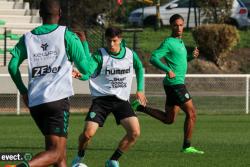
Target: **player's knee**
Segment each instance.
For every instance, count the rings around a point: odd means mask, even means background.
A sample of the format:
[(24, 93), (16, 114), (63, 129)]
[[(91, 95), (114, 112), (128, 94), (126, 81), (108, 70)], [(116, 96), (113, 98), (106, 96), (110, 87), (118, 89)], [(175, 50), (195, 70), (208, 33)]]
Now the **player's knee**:
[(195, 121), (196, 121), (196, 114), (194, 112), (191, 117), (192, 120)]
[(84, 131), (86, 132), (83, 132), (82, 136), (83, 134), (83, 136), (82, 140), (89, 141), (87, 140), (91, 140), (91, 138), (92, 138), (94, 134), (88, 131)]
[(66, 155), (62, 153), (59, 153), (58, 157), (57, 158), (57, 163), (59, 163), (59, 164), (65, 159), (66, 161)]
[(133, 135), (134, 137), (136, 139), (140, 137), (140, 131), (139, 130), (135, 132), (134, 133)]
[(186, 113), (186, 117), (194, 121), (196, 120), (196, 116), (195, 112), (191, 111), (193, 112), (188, 112)]
[(50, 158), (53, 160), (55, 164), (59, 164), (60, 162), (64, 160), (65, 156), (64, 151), (57, 149), (53, 149), (55, 150), (51, 150)]
[(128, 136), (131, 142), (132, 141), (136, 141), (137, 139), (140, 135), (140, 131), (138, 130), (134, 131), (132, 131), (132, 132), (128, 134)]

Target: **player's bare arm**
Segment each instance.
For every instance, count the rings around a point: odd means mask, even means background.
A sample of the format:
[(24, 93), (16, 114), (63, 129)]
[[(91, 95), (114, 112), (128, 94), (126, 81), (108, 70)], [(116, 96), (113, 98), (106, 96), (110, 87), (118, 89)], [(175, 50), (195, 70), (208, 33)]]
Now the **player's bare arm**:
[(148, 102), (146, 97), (144, 93), (140, 91), (137, 91), (136, 94), (136, 100), (137, 98), (142, 106), (146, 106), (147, 101)]
[(83, 76), (82, 75), (77, 69), (73, 69), (72, 72), (72, 77), (78, 79), (79, 79)]
[(196, 46), (193, 52), (193, 57), (197, 58), (199, 55), (199, 50)]
[(176, 76), (174, 72), (173, 71), (169, 71), (168, 74), (169, 78), (174, 78)]
[(75, 30), (73, 28), (73, 32), (77, 34), (77, 35), (83, 43), (83, 41), (86, 41), (86, 37), (84, 32), (83, 31)]

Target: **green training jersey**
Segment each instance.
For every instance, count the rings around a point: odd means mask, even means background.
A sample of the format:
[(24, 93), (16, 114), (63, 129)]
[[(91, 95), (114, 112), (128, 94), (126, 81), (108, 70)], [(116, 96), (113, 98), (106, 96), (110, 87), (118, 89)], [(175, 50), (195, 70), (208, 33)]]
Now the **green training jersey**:
[[(175, 74), (177, 76), (173, 78), (169, 78), (168, 73), (166, 76), (163, 81), (164, 85), (169, 85), (184, 84), (185, 82), (185, 77), (187, 70), (187, 61), (192, 59), (194, 57), (192, 56), (188, 57), (186, 48), (185, 47), (184, 43), (181, 38), (168, 37), (161, 43), (160, 47), (152, 52), (152, 55), (150, 61), (154, 66), (167, 73), (172, 70)], [(162, 58), (166, 63), (161, 62)]]
[[(94, 74), (101, 70), (103, 62), (102, 56), (99, 50), (97, 50), (97, 51), (93, 53), (90, 60), (89, 69), (87, 75), (82, 75), (84, 76), (80, 79), (83, 80), (87, 80)], [(144, 74), (142, 62), (140, 60), (136, 52), (132, 51), (133, 53), (133, 67), (135, 71), (137, 82), (137, 91), (143, 91), (144, 83)], [(108, 52), (110, 56), (114, 58), (119, 59), (123, 58), (125, 56), (126, 50), (125, 46), (121, 46), (121, 48), (120, 52), (116, 53)]]
[[(89, 54), (85, 54), (85, 50), (83, 50), (87, 47), (83, 47), (88, 44), (85, 42), (81, 43), (80, 39), (78, 38), (76, 34), (72, 32), (67, 29), (64, 36), (65, 40), (66, 53), (70, 62), (74, 62), (75, 65), (81, 73), (86, 73), (88, 68)], [(23, 35), (17, 44), (11, 52), (12, 56), (12, 58), (9, 64), (8, 69), (9, 67), (9, 72), (14, 82), (19, 90), (21, 94), (26, 94), (28, 91), (21, 78), (21, 77), (19, 69), (20, 64), (26, 59), (27, 59), (27, 50), (26, 48), (24, 36)], [(51, 32), (57, 29), (58, 25), (56, 24), (45, 24), (43, 25), (38, 27), (31, 31), (32, 33), (37, 35), (46, 34)]]

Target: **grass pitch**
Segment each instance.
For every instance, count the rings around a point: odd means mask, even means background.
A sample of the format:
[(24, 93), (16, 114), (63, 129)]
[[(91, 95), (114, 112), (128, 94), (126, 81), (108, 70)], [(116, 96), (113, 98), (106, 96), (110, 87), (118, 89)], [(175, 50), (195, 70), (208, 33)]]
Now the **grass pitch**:
[[(243, 167), (250, 166), (250, 161), (249, 157), (250, 153), (250, 115), (198, 115), (196, 127), (193, 136), (192, 144), (206, 153), (203, 155), (188, 155), (180, 152), (183, 138), (183, 127), (184, 115), (180, 114), (177, 118), (176, 122), (172, 125), (165, 125), (154, 119), (143, 114), (139, 114), (141, 126), (141, 135), (136, 144), (132, 149), (121, 157), (120, 162), (120, 167), (210, 167)], [(43, 150), (44, 145), (42, 136), (29, 115), (21, 116), (7, 116), (1, 115), (0, 120), (1, 124), (0, 129), (0, 153), (17, 152), (29, 152), (35, 154)], [(90, 167), (103, 167), (106, 159), (110, 157), (124, 133), (124, 131), (121, 126), (115, 126), (114, 116), (110, 116), (104, 127), (99, 129), (88, 149), (86, 153), (85, 163)], [(68, 139), (67, 153), (68, 161), (68, 167), (70, 163), (77, 150), (77, 138), (83, 127), (85, 115), (77, 114), (72, 114), (70, 118), (70, 127)], [(7, 164), (14, 164), (15, 162), (0, 161), (1, 167)]]

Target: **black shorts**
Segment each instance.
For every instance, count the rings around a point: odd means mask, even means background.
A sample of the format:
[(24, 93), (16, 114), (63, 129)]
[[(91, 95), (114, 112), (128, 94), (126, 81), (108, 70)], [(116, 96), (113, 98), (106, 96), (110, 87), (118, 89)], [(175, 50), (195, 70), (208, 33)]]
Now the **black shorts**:
[(166, 94), (166, 105), (171, 106), (177, 105), (179, 106), (183, 105), (183, 104), (191, 99), (192, 99), (190, 94), (187, 90), (185, 85), (183, 84), (180, 84), (176, 85), (167, 85), (169, 86), (164, 85), (164, 89)]
[(69, 116), (70, 115), (69, 110), (70, 107), (68, 98), (64, 99), (63, 99), (56, 101), (42, 104), (32, 107), (30, 107), (30, 112), (32, 117), (36, 123), (36, 124), (44, 136), (47, 135), (54, 135), (62, 137), (67, 137), (68, 130)]
[(102, 127), (108, 115), (112, 112), (116, 120), (116, 124), (120, 124), (120, 121), (125, 118), (136, 116), (135, 112), (133, 111), (129, 102), (127, 101), (121, 100), (114, 96), (102, 96), (104, 97), (99, 97), (93, 100), (92, 103), (92, 104), (88, 113), (85, 120), (88, 121), (92, 121), (98, 123), (100, 127)]

